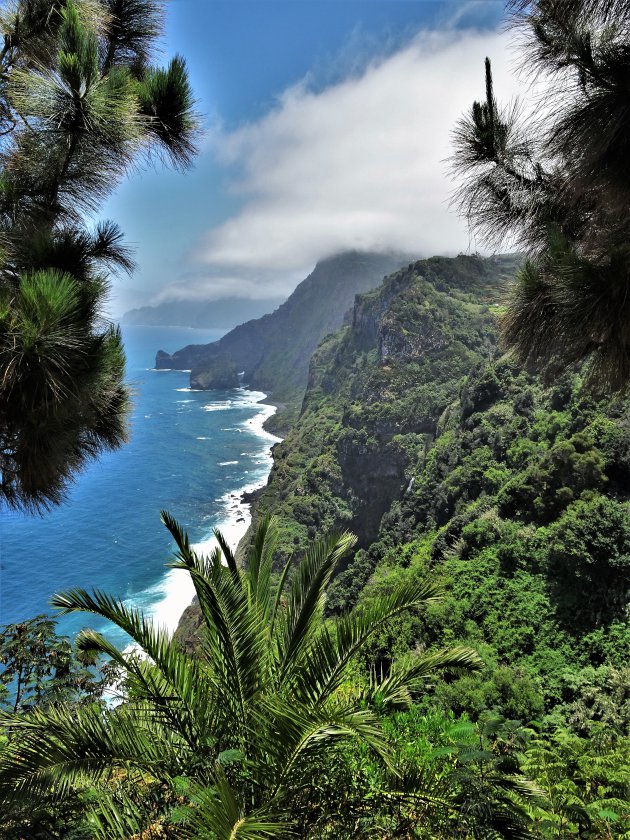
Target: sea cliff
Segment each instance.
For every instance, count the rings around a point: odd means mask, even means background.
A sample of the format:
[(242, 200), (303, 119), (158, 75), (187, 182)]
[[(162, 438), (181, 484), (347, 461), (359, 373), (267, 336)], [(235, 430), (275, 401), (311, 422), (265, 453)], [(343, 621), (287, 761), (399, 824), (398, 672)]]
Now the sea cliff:
[(427, 613), (395, 622), (375, 639), (369, 657), (383, 668), (418, 645), (467, 644), (480, 651), (485, 665), (478, 674), (453, 677), (430, 688), (430, 703), (473, 716), (488, 708), (513, 719), (542, 719), (546, 726), (595, 714), (589, 704), (599, 701), (605, 720), (617, 719), (611, 704), (603, 702), (603, 685), (622, 678), (630, 652), (630, 630), (627, 619), (630, 590), (630, 404), (622, 398), (602, 398), (586, 389), (579, 373), (541, 376), (520, 369), (500, 351), (496, 320), (503, 290), (518, 265), (518, 258), (461, 256), (416, 261), (387, 278), (379, 288), (358, 296), (347, 324), (323, 340), (312, 357), (301, 413), (283, 442), (274, 446), (271, 478), (255, 503), (254, 520), (268, 512), (279, 517), (282, 535), (276, 558), (277, 569), (291, 555), (299, 556), (318, 534), (346, 528), (358, 535), (357, 549), (328, 590), (327, 611), (338, 614), (359, 603), (366, 606), (408, 576), (448, 581), (448, 595)]
[(309, 363), (313, 352), (323, 338), (340, 327), (352, 306), (356, 294), (376, 287), (389, 274), (409, 259), (393, 254), (347, 252), (320, 261), (312, 272), (277, 310), (260, 318), (248, 321), (232, 330), (218, 341), (208, 345), (191, 345), (171, 354), (157, 352), (156, 368), (191, 370), (191, 387), (212, 388), (217, 357), (244, 374), (243, 382), (249, 387), (267, 392), (280, 409), (271, 422), (275, 429), (286, 430), (297, 417), (307, 383)]

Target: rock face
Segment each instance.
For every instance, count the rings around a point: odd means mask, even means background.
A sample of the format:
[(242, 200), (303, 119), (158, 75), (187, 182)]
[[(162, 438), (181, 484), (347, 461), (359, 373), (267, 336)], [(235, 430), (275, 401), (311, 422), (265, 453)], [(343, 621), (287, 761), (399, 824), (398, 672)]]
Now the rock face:
[(323, 338), (340, 327), (352, 306), (356, 295), (374, 288), (389, 274), (409, 260), (398, 255), (356, 252), (348, 252), (319, 262), (312, 273), (300, 284), (289, 298), (273, 313), (240, 325), (213, 344), (188, 346), (171, 355), (160, 351), (156, 359), (156, 368), (191, 369), (198, 387), (204, 388), (204, 372), (218, 355), (228, 354), (239, 371), (244, 371), (244, 382), (250, 387), (270, 392), (278, 402), (286, 404), (297, 413), (308, 379), (308, 367), (312, 353)]
[(238, 369), (234, 361), (228, 354), (224, 353), (206, 361), (203, 365), (194, 367), (191, 372), (190, 384), (192, 388), (201, 390), (228, 389), (238, 387), (239, 383)]

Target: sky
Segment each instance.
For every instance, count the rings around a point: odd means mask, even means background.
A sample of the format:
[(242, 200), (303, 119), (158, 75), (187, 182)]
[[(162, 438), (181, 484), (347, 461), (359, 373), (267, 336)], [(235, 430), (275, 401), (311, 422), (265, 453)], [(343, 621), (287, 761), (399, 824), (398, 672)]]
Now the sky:
[(114, 318), (133, 306), (176, 300), (212, 300), (229, 297), (263, 300), (287, 296), (321, 258), (351, 248), (401, 251), (417, 257), (474, 251), (480, 248), (448, 203), (454, 186), (448, 175), (450, 134), (456, 121), (484, 91), (484, 57), (491, 56), (498, 98), (507, 102), (518, 93), (513, 54), (504, 26), (503, 3), (497, 0), (450, 2), (431, 0), (169, 0), (162, 61), (178, 52), (186, 58), (204, 127), (195, 168), (184, 174), (157, 168), (132, 173), (102, 209), (102, 216), (118, 221), (135, 250), (138, 268), (133, 277), (114, 278), (110, 307)]

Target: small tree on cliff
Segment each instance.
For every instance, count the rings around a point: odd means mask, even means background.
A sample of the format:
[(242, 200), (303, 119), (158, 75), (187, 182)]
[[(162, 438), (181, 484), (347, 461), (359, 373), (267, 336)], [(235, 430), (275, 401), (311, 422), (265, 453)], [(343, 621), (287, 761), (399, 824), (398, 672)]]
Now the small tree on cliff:
[(521, 32), (523, 52), (530, 72), (547, 78), (550, 83), (545, 95), (551, 107), (525, 125), (516, 107), (500, 108), (494, 94), (490, 62), (486, 60), (486, 101), (476, 103), (455, 129), (454, 169), (461, 180), (455, 200), (475, 232), (495, 247), (507, 241), (525, 251), (527, 259), (518, 276), (502, 320), (503, 337), (520, 362), (549, 367), (551, 371), (576, 366), (587, 360), (592, 384), (621, 390), (630, 384), (630, 5), (626, 0), (516, 0), (512, 3), (513, 23)]
[(0, 52), (0, 499), (11, 506), (41, 509), (59, 502), (75, 472), (100, 450), (117, 447), (125, 440), (128, 393), (124, 383), (124, 355), (119, 332), (103, 320), (102, 309), (108, 289), (108, 270), (133, 268), (118, 226), (107, 221), (90, 230), (85, 222), (135, 162), (155, 156), (177, 167), (187, 167), (192, 160), (197, 123), (184, 61), (176, 56), (164, 70), (151, 65), (153, 46), (161, 30), (162, 3), (149, 0), (18, 0), (0, 8), (0, 25), (5, 40)]

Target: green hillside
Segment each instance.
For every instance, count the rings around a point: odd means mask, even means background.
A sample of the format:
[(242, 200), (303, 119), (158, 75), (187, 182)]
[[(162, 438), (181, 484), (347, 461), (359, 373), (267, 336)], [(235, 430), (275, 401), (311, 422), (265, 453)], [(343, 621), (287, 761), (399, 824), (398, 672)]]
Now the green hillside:
[(491, 261), (463, 256), (455, 259), (435, 258), (412, 264), (388, 278), (376, 291), (357, 297), (351, 324), (322, 342), (311, 362), (309, 384), (299, 421), (282, 444), (275, 447), (272, 474), (260, 506), (282, 516), (296, 546), (305, 545), (317, 530), (348, 525), (357, 535), (363, 547), (377, 536), (380, 518), (410, 482), (410, 465), (417, 460), (418, 452), (431, 444), (441, 413), (456, 397), (470, 369), (497, 353), (493, 310), (503, 284), (513, 271), (517, 261), (509, 257)]
[(486, 662), (483, 673), (438, 686), (434, 694), (444, 709), (477, 715), (486, 708), (522, 720), (540, 719), (547, 724), (572, 721), (587, 729), (595, 719), (628, 725), (628, 702), (617, 704), (611, 685), (627, 685), (630, 648), (627, 614), (630, 586), (630, 419), (627, 402), (594, 397), (584, 391), (578, 374), (548, 383), (514, 367), (497, 352), (493, 300), (515, 261), (463, 257), (421, 261), (389, 278), (379, 290), (357, 298), (353, 324), (322, 343), (312, 361), (309, 387), (299, 422), (275, 452), (273, 473), (258, 507), (281, 515), (286, 531), (278, 560), (308, 544), (316, 532), (344, 526), (358, 534), (360, 549), (332, 586), (327, 605), (331, 614), (368, 601), (409, 575), (448, 580), (448, 598), (425, 615), (402, 620), (374, 644), (374, 656), (384, 666), (419, 643), (464, 642), (474, 645)]

